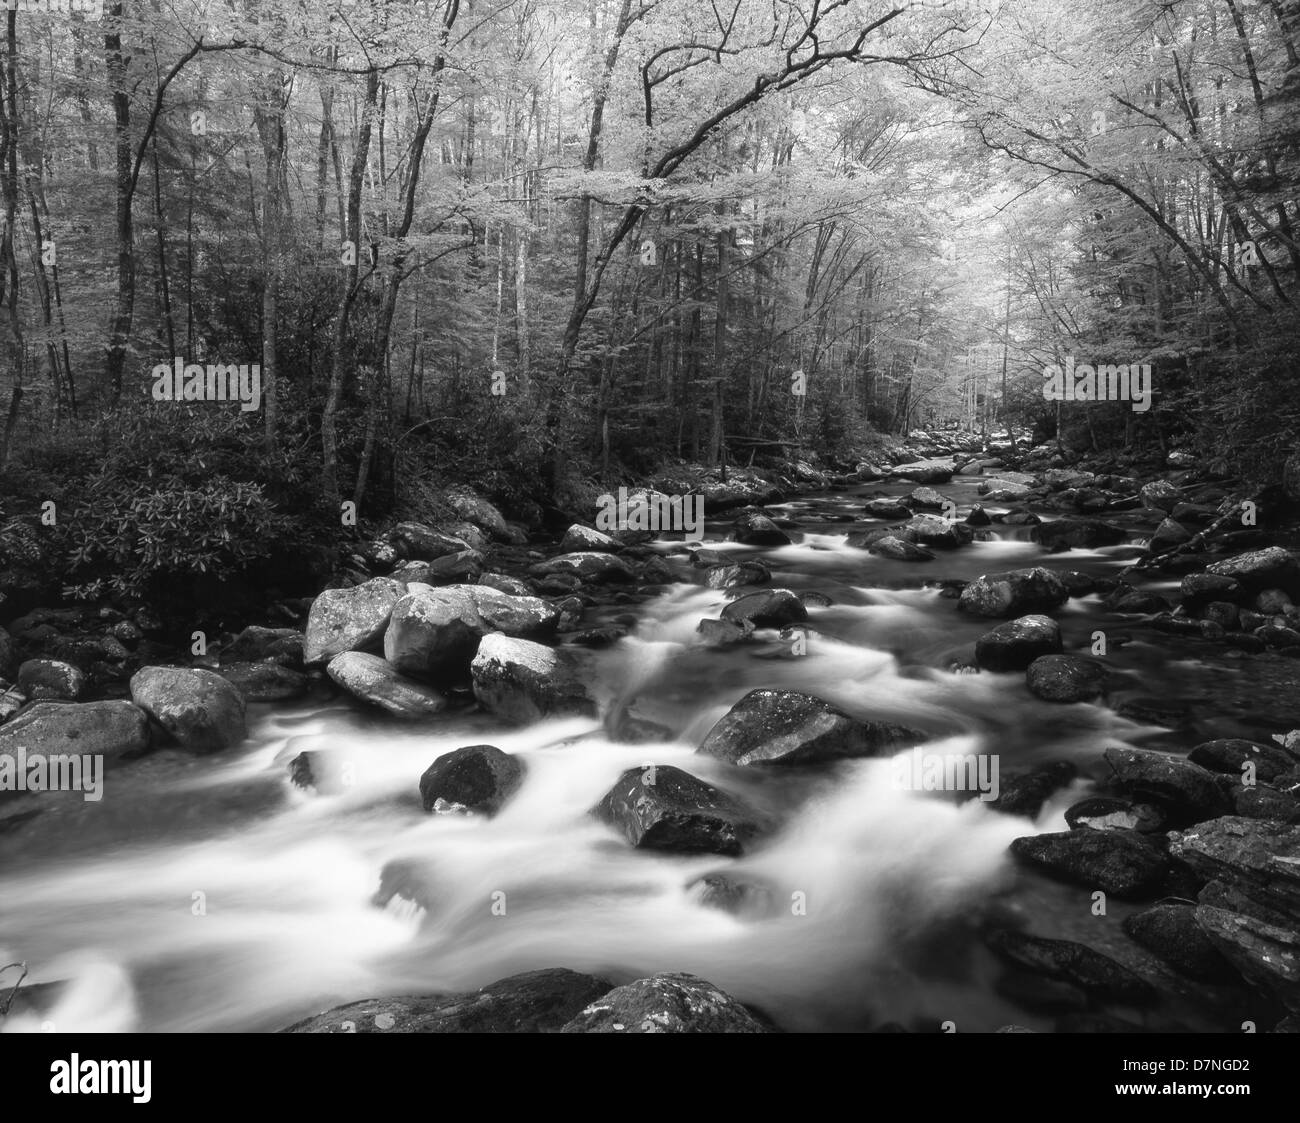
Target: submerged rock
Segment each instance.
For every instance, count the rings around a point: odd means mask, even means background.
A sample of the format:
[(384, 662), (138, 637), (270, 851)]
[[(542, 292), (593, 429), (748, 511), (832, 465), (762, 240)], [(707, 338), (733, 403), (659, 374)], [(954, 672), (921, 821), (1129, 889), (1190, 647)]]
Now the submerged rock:
[(837, 759), (873, 756), (925, 741), (926, 735), (916, 730), (886, 722), (859, 720), (848, 715), (823, 700), (801, 692), (760, 689), (747, 693), (709, 730), (697, 751), (738, 765), (771, 764), (808, 764)]
[(682, 853), (740, 854), (764, 829), (758, 815), (740, 800), (675, 767), (664, 765), (627, 769), (591, 812), (600, 820), (618, 828), (634, 847)]

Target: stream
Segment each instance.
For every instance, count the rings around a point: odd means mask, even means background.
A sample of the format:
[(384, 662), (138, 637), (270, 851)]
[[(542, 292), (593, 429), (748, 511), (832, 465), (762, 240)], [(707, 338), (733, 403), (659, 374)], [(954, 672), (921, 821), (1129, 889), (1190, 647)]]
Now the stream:
[[(595, 721), (567, 718), (511, 730), (480, 713), (455, 713), (414, 729), (385, 722), (339, 700), (250, 709), (250, 738), (237, 750), (201, 758), (166, 749), (108, 775), (102, 803), (60, 794), (38, 817), (0, 835), (0, 962), (26, 961), (30, 984), (65, 981), (47, 1010), (14, 1010), (4, 1030), (265, 1031), (359, 997), (470, 990), (516, 972), (560, 965), (622, 982), (661, 971), (695, 972), (792, 1031), (874, 1030), (889, 1022), (911, 1029), (990, 1031), (1008, 1023), (1049, 1030), (1053, 1021), (1000, 994), (977, 927), (990, 916), (1042, 935), (1076, 939), (1160, 979), (1163, 1023), (1197, 1031), (1232, 1027), (1233, 998), (1171, 975), (1120, 932), (1122, 918), (1145, 906), (1110, 901), (1107, 916), (1092, 915), (1087, 893), (1019, 870), (1006, 851), (1014, 837), (1066, 828), (1063, 810), (1092, 791), (1106, 746), (1187, 747), (1211, 736), (1265, 737), (1281, 728), (1268, 711), (1269, 686), (1199, 643), (1149, 631), (1108, 613), (1096, 595), (1071, 600), (1058, 612), (1067, 651), (1087, 652), (1100, 630), (1120, 685), (1102, 704), (1053, 705), (1029, 694), (1022, 674), (953, 673), (994, 622), (961, 615), (940, 583), (1032, 564), (1113, 577), (1136, 556), (1133, 544), (1047, 556), (1022, 527), (990, 526), (991, 536), (923, 563), (891, 562), (846, 545), (867, 498), (908, 493), (913, 484), (868, 484), (770, 507), (773, 517), (797, 520), (801, 542), (760, 549), (723, 541), (731, 519), (710, 519), (705, 545), (738, 557), (761, 557), (773, 570), (772, 586), (823, 594), (830, 606), (810, 600), (806, 655), (772, 632), (735, 648), (706, 648), (695, 628), (731, 598), (707, 587), (671, 541), (657, 544), (682, 582), (639, 604), (598, 609), (594, 623), (632, 610), (637, 621), (627, 638), (590, 654), (593, 692), (673, 731), (669, 743), (612, 744)], [(809, 691), (852, 713), (925, 729), (931, 753), (997, 753), (1004, 777), (1050, 760), (1074, 761), (1080, 778), (1050, 799), (1036, 820), (993, 812), (980, 800), (898, 789), (889, 759), (847, 761), (814, 769), (737, 769), (693, 752), (712, 724), (749, 690), (762, 687)], [(639, 852), (586, 813), (627, 767), (673, 764), (746, 799), (784, 824), (775, 836), (740, 859)], [(527, 770), (521, 790), (494, 819), (424, 814), (416, 784), (440, 753), (488, 742), (522, 758)], [(688, 883), (723, 868), (767, 882), (782, 907), (769, 919), (744, 919), (701, 904)], [(317, 795), (291, 786), (286, 761), (304, 749), (339, 749), (347, 780)], [(958, 476), (940, 489), (968, 512), (979, 478)]]

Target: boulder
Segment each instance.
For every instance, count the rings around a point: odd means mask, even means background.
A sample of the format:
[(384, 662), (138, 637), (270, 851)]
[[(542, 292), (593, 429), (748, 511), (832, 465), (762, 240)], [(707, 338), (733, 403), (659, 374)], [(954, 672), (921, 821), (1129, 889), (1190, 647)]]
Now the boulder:
[(206, 669), (155, 666), (142, 668), (130, 680), (131, 699), (184, 747), (198, 753), (214, 752), (239, 744), (246, 736), (244, 698), (233, 685), (219, 675)]
[(1213, 773), (1191, 761), (1157, 751), (1124, 747), (1110, 747), (1102, 754), (1113, 773), (1112, 785), (1125, 794), (1158, 804), (1165, 809), (1174, 824), (1193, 822), (1227, 812), (1230, 804)]
[(1066, 602), (1069, 596), (1068, 589), (1058, 576), (1050, 570), (1040, 567), (1034, 567), (984, 575), (969, 583), (963, 590), (959, 599), (959, 609), (971, 614), (986, 617), (1009, 617), (1048, 612)]
[(394, 607), (407, 591), (402, 583), (387, 577), (377, 577), (353, 588), (323, 590), (314, 600), (309, 613), (304, 643), (303, 660), (308, 665), (327, 663), (341, 652), (363, 650), (378, 645), (383, 637)]
[(147, 714), (140, 708), (125, 700), (74, 703), (40, 702), (31, 705), (0, 727), (0, 756), (14, 756), (21, 746), (29, 757), (36, 755), (96, 755), (104, 757), (106, 765), (142, 753), (151, 745)]
[(1072, 548), (1088, 549), (1119, 544), (1125, 541), (1127, 534), (1123, 528), (1095, 519), (1072, 518), (1040, 523), (1030, 531), (1030, 539), (1054, 551)]
[(969, 526), (956, 520), (930, 515), (918, 515), (909, 520), (903, 528), (909, 540), (925, 546), (931, 546), (949, 549), (956, 548), (973, 540), (974, 532)]
[(610, 991), (577, 1015), (561, 1032), (572, 1033), (765, 1033), (773, 1031), (744, 1006), (711, 984), (693, 975), (678, 973), (666, 973), (633, 982)]
[(523, 783), (525, 769), (521, 760), (491, 745), (470, 745), (437, 757), (420, 778), (419, 788), (425, 811), (463, 811), (494, 816)]
[(471, 664), (474, 696), (485, 710), (512, 723), (527, 724), (549, 716), (576, 715), (591, 717), (596, 715), (596, 704), (588, 694), (578, 666), (568, 652), (556, 650), (534, 642), (493, 632), (484, 637)]
[(429, 561), (470, 549), (471, 545), (462, 539), (416, 522), (403, 522), (396, 525), (390, 533), (390, 539), (399, 557), (409, 560)]
[(1154, 834), (1163, 830), (1167, 817), (1159, 807), (1148, 803), (1139, 803), (1108, 797), (1090, 797), (1072, 805), (1065, 811), (1065, 819), (1072, 830), (1132, 830), (1145, 834)]
[(636, 574), (622, 558), (607, 553), (583, 551), (563, 554), (531, 566), (529, 572), (532, 576), (545, 577), (556, 575), (575, 577), (586, 583), (630, 583), (636, 580)]
[(1211, 882), (1199, 897), (1201, 903), (1249, 914), (1272, 923), (1293, 923), (1300, 914), (1300, 826), (1225, 815), (1169, 835), (1169, 853)]
[(807, 611), (801, 599), (789, 589), (772, 589), (743, 595), (725, 606), (720, 615), (723, 620), (743, 625), (746, 621), (754, 627), (780, 627), (808, 620)]
[(911, 504), (916, 508), (937, 510), (956, 506), (955, 502), (931, 487), (918, 487), (911, 492), (908, 497)]
[(759, 512), (746, 512), (738, 517), (733, 525), (731, 539), (742, 544), (757, 546), (782, 546), (791, 544), (791, 538), (769, 518)]
[(912, 513), (910, 509), (899, 500), (884, 498), (877, 498), (866, 503), (864, 509), (866, 514), (874, 518), (893, 520), (900, 520), (910, 518)]
[(304, 663), (304, 635), (295, 629), (283, 628), (269, 628), (252, 625), (243, 629), (231, 642), (220, 650), (221, 663), (249, 663), (269, 660), (299, 669)]
[(1163, 519), (1149, 540), (1148, 549), (1153, 554), (1160, 554), (1165, 553), (1191, 540), (1193, 534), (1179, 523), (1170, 518)]
[(868, 548), (871, 554), (898, 561), (933, 561), (936, 556), (933, 552), (906, 540), (892, 535), (887, 535), (874, 541)]
[(1164, 854), (1141, 836), (1127, 831), (1078, 830), (1019, 837), (1010, 844), (1010, 852), (1020, 860), (1054, 877), (1126, 899), (1139, 899), (1157, 892), (1167, 875), (1168, 863)]
[(749, 561), (736, 564), (729, 564), (710, 567), (706, 573), (706, 584), (711, 588), (728, 588), (740, 586), (751, 586), (767, 584), (771, 582), (771, 571), (761, 563), (754, 561)]
[(1142, 486), (1139, 493), (1144, 507), (1151, 509), (1169, 512), (1181, 501), (1181, 493), (1179, 489), (1167, 480), (1158, 480)]
[(998, 672), (1026, 670), (1039, 656), (1057, 654), (1062, 652), (1062, 639), (1059, 625), (1050, 617), (1039, 614), (1030, 614), (999, 625), (982, 636), (976, 643), (976, 662), (983, 669)]
[(568, 528), (559, 545), (561, 553), (593, 552), (618, 553), (623, 547), (619, 542), (603, 532), (575, 523)]
[(1098, 697), (1102, 692), (1107, 672), (1103, 665), (1091, 659), (1074, 655), (1055, 654), (1040, 656), (1031, 662), (1026, 672), (1026, 685), (1035, 696), (1046, 701), (1068, 703), (1087, 701)]
[(500, 511), (489, 502), (462, 485), (447, 489), (442, 498), (444, 502), (458, 518), (479, 528), (500, 541), (509, 542), (512, 537), (509, 527)]
[(1230, 601), (1239, 594), (1241, 586), (1235, 578), (1205, 572), (1187, 574), (1182, 578), (1180, 592), (1184, 606), (1191, 611), (1211, 602)]
[(635, 848), (683, 853), (740, 854), (765, 830), (759, 815), (740, 800), (674, 766), (656, 765), (627, 769), (592, 810), (593, 816), (617, 828)]
[(697, 752), (743, 766), (759, 764), (808, 764), (837, 759), (877, 756), (922, 742), (927, 738), (922, 732), (885, 722), (860, 720), (849, 716), (820, 698), (793, 691), (761, 689), (748, 692), (708, 731)]
[(1271, 547), (1249, 552), (1216, 562), (1206, 567), (1205, 573), (1235, 580), (1244, 588), (1252, 591), (1273, 588), (1277, 588), (1292, 592), (1300, 585), (1300, 564), (1293, 553), (1281, 547)]
[(1224, 957), (1251, 983), (1280, 1001), (1294, 1014), (1300, 1014), (1300, 936), (1294, 921), (1284, 925), (1272, 924), (1253, 916), (1235, 913), (1201, 904), (1194, 910), (1197, 922)]
[(988, 946), (1002, 959), (1016, 968), (1075, 986), (1098, 997), (1131, 1004), (1148, 1002), (1155, 998), (1155, 991), (1145, 980), (1115, 960), (1082, 944), (1067, 940), (1043, 938), (1009, 930), (997, 930), (987, 937)]
[(477, 584), (487, 587), (492, 588), (511, 596), (528, 597), (533, 595), (533, 590), (525, 581), (500, 573), (484, 573), (478, 579)]
[(31, 701), (75, 701), (80, 698), (86, 687), (85, 676), (79, 668), (69, 663), (52, 659), (32, 659), (24, 662), (18, 669), (16, 687)]
[(1071, 783), (1077, 774), (1077, 767), (1069, 761), (1057, 761), (1022, 775), (1001, 778), (999, 796), (989, 802), (990, 809), (1003, 813), (1027, 816), (1033, 818), (1037, 816), (1046, 802), (1055, 792)]
[(234, 685), (246, 701), (263, 703), (301, 698), (309, 691), (310, 681), (306, 676), (290, 668), (274, 662), (244, 662), (221, 665), (217, 673)]
[(437, 715), (447, 707), (447, 700), (443, 695), (424, 684), (409, 679), (383, 658), (363, 652), (344, 652), (331, 660), (327, 667), (328, 676), (350, 694), (403, 720), (419, 720)]
[(1268, 784), (1300, 763), (1299, 759), (1280, 746), (1260, 743), (1242, 739), (1229, 738), (1209, 741), (1195, 746), (1188, 755), (1188, 761), (1214, 772), (1229, 774), (1241, 779), (1243, 765), (1249, 761), (1254, 767), (1255, 780)]
[(1237, 980), (1236, 972), (1217, 950), (1196, 918), (1196, 908), (1192, 905), (1172, 902), (1158, 904), (1142, 912), (1127, 917), (1122, 924), (1124, 932), (1137, 943), (1189, 978), (1208, 983), (1229, 983)]

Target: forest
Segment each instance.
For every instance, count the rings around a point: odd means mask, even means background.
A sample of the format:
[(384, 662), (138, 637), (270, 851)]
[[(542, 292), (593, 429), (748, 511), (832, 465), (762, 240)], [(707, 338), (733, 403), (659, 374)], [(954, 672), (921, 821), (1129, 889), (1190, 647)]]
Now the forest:
[[(950, 424), (982, 432), (1021, 424), (1085, 450), (1185, 447), (1229, 457), (1252, 480), (1275, 479), (1296, 441), (1298, 12), (1291, 0), (923, 2), (889, 6), (849, 0), (542, 0), (346, 3), (123, 1), (94, 12), (8, 8), (0, 76), (2, 516), (30, 549), (47, 551), (69, 590), (132, 592), (188, 571), (248, 567), (274, 548), (337, 539), (342, 501), (368, 519), (419, 506), (430, 487), (463, 480), (498, 500), (572, 504), (592, 486), (641, 479), (668, 462), (759, 464), (801, 457), (849, 463), (885, 435)], [(1150, 365), (1154, 400), (1148, 412), (1045, 401), (1043, 368), (1076, 361)], [(156, 366), (257, 364), (260, 408), (154, 400)], [(227, 537), (177, 533), (180, 511), (232, 517)]]

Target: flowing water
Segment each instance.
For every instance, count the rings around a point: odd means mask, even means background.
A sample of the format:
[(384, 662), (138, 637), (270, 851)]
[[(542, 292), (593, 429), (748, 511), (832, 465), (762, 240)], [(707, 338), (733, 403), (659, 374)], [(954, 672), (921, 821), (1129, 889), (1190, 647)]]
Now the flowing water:
[[(709, 523), (708, 546), (770, 563), (774, 585), (825, 594), (831, 605), (811, 608), (806, 655), (772, 633), (757, 643), (723, 650), (702, 647), (696, 623), (719, 612), (729, 597), (696, 584), (700, 572), (659, 543), (683, 582), (635, 607), (638, 623), (627, 639), (590, 655), (593, 692), (673, 731), (670, 743), (612, 744), (595, 721), (568, 718), (513, 730), (475, 713), (414, 730), (377, 721), (340, 702), (252, 709), (251, 738), (238, 750), (200, 759), (165, 750), (108, 775), (102, 803), (61, 796), (39, 815), (0, 834), (0, 962), (27, 961), (31, 982), (66, 981), (43, 1008), (15, 1009), (4, 1030), (268, 1030), (339, 1003), (380, 995), (468, 990), (515, 972), (561, 965), (623, 981), (660, 971), (691, 971), (764, 1010), (787, 1030), (866, 1030), (893, 1021), (915, 1029), (991, 1030), (1010, 1021), (1047, 1030), (1053, 1021), (1002, 998), (976, 926), (990, 915), (1043, 935), (1077, 938), (1160, 977), (1166, 1018), (1189, 1029), (1217, 1028), (1234, 1015), (1230, 1002), (1166, 975), (1120, 933), (1119, 922), (1136, 908), (1111, 901), (1106, 916), (1095, 916), (1087, 892), (1017, 872), (1005, 850), (1015, 836), (1065, 828), (1063, 810), (1090, 790), (1105, 746), (1125, 743), (1190, 745), (1201, 738), (1277, 731), (1253, 694), (1225, 691), (1241, 672), (1204, 662), (1200, 650), (1106, 614), (1096, 596), (1072, 600), (1059, 613), (1067, 649), (1087, 653), (1094, 630), (1106, 630), (1121, 688), (1105, 704), (1053, 705), (1031, 697), (1020, 674), (953, 674), (989, 623), (962, 616), (938, 583), (1033, 563), (1112, 576), (1133, 558), (1132, 545), (1044, 557), (1022, 528), (993, 526), (994, 537), (924, 563), (890, 562), (844, 544), (867, 496), (905, 493), (912, 485), (870, 486), (793, 501), (777, 510), (804, 531), (799, 544), (764, 550), (723, 542), (727, 522)], [(929, 752), (997, 753), (1003, 775), (1052, 759), (1076, 761), (1081, 778), (1051, 799), (1036, 820), (992, 813), (984, 803), (898, 789), (890, 760), (857, 760), (814, 770), (737, 769), (693, 753), (712, 723), (755, 687), (808, 690), (855, 714), (918, 726), (932, 735)], [(670, 763), (740, 795), (785, 824), (770, 841), (741, 859), (638, 853), (586, 813), (626, 767)], [(440, 753), (484, 741), (518, 755), (527, 766), (525, 784), (496, 819), (427, 816), (420, 807), (417, 778)], [(702, 905), (687, 885), (701, 874), (724, 869), (766, 882), (780, 906), (775, 917), (745, 920)], [(311, 794), (290, 787), (285, 762), (302, 749), (334, 749), (348, 780)], [(973, 481), (958, 477), (942, 489), (965, 507), (976, 500)]]

